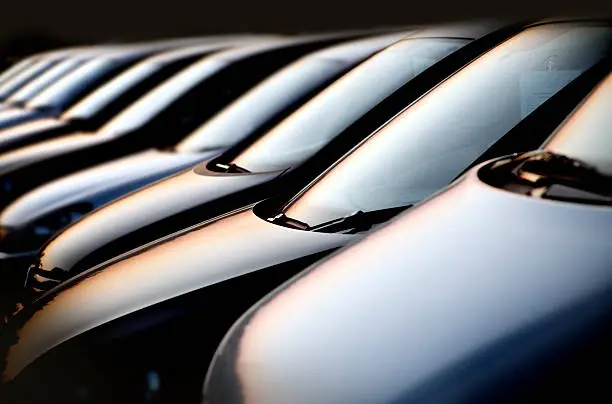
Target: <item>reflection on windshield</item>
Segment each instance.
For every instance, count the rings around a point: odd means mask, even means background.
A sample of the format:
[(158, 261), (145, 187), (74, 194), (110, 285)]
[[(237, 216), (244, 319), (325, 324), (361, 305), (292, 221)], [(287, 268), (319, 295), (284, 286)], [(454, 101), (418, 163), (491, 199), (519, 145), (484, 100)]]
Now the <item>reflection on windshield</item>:
[(205, 58), (191, 65), (152, 90), (118, 115), (98, 131), (107, 135), (121, 134), (137, 128), (141, 126), (159, 113), (206, 78), (211, 76), (223, 68), (226, 63), (212, 57), (205, 57)]
[(11, 101), (17, 103), (27, 101), (44, 89), (69, 72), (74, 69), (82, 63), (82, 61), (73, 59), (61, 62), (45, 72), (35, 79), (27, 84), (8, 99)]
[(369, 211), (414, 204), (446, 185), (536, 107), (557, 92), (570, 81), (609, 53), (612, 42), (612, 31), (607, 27), (569, 24), (546, 25), (528, 29), (482, 56), (441, 84), (387, 125), (337, 165), (294, 202), (289, 205), (286, 216), (314, 225), (348, 215), (357, 210)]
[(45, 70), (49, 68), (57, 62), (52, 61), (48, 61), (43, 60), (43, 61), (38, 62), (19, 73), (1, 86), (0, 87), (0, 97), (4, 98), (12, 94), (16, 90), (21, 87), (27, 82)]
[(138, 83), (161, 68), (161, 64), (144, 62), (135, 66), (102, 86), (79, 102), (63, 114), (62, 118), (67, 120), (76, 119), (85, 119), (90, 117), (103, 108), (136, 83)]
[(569, 156), (596, 166), (598, 170), (612, 176), (612, 166), (611, 162), (612, 150), (612, 137), (610, 131), (612, 127), (612, 117), (609, 106), (612, 95), (612, 73), (606, 78), (557, 130), (543, 148), (564, 155)]
[(36, 96), (28, 103), (28, 107), (33, 109), (49, 107), (62, 107), (71, 102), (74, 95), (116, 66), (119, 62), (118, 60), (98, 59), (86, 63), (62, 78), (54, 84), (44, 90)]
[(297, 165), (315, 153), (343, 130), (408, 81), (439, 60), (466, 44), (466, 40), (444, 39), (406, 39), (395, 44), (360, 65), (326, 89), (236, 157), (232, 162), (253, 172), (273, 171)]
[(195, 151), (214, 148), (224, 148), (236, 143), (265, 123), (277, 112), (301, 96), (307, 91), (344, 68), (345, 64), (329, 59), (310, 59), (299, 62), (299, 65), (288, 67), (259, 84), (199, 128), (177, 146), (179, 151)]

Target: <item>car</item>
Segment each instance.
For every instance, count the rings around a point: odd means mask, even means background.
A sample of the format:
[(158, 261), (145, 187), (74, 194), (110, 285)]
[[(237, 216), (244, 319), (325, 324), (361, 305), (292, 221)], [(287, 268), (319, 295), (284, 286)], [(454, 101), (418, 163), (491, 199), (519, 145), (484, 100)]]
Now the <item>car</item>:
[(72, 60), (77, 60), (81, 62), (95, 55), (97, 50), (100, 52), (111, 51), (114, 47), (101, 45), (96, 47), (86, 47), (72, 48), (60, 51), (50, 52), (33, 56), (25, 60), (28, 63), (21, 68), (18, 72), (13, 73), (10, 77), (6, 77), (0, 84), (0, 110), (9, 109), (14, 105), (7, 99), (33, 81), (36, 81), (39, 77), (55, 67), (59, 64)]
[[(94, 131), (99, 129), (116, 115), (147, 92), (185, 67), (200, 58), (217, 51), (241, 44), (253, 43), (270, 37), (258, 36), (252, 36), (243, 39), (239, 38), (232, 42), (227, 40), (183, 47), (150, 56), (130, 67), (87, 95), (78, 102), (58, 116), (44, 116), (0, 131), (0, 151), (5, 152), (74, 132), (85, 131)], [(8, 100), (18, 98), (23, 91), (28, 90), (29, 84)], [(53, 73), (52, 69), (38, 79), (44, 79), (47, 74)], [(60, 64), (67, 63), (74, 61), (69, 60)]]
[(541, 150), (501, 157), (475, 167), (451, 185), (353, 245), (327, 258), (279, 287), (242, 315), (218, 348), (204, 387), (205, 404), (350, 403), (400, 403), (423, 402), (448, 403), (493, 402), (497, 403), (562, 402), (571, 397), (587, 402), (605, 402), (612, 398), (606, 374), (600, 370), (611, 360), (610, 340), (612, 233), (612, 144), (608, 129), (611, 122), (607, 107), (612, 96), (612, 73), (605, 79)]
[(11, 78), (28, 67), (32, 65), (35, 61), (34, 57), (30, 57), (19, 60), (11, 65), (10, 65), (4, 70), (0, 74), (0, 85), (1, 85)]
[[(122, 195), (205, 160), (243, 139), (263, 131), (284, 118), (332, 81), (374, 53), (405, 36), (403, 32), (388, 34), (383, 34), (344, 42), (309, 53), (276, 72), (235, 100), (188, 136), (175, 147), (162, 150), (150, 149), (83, 170), (43, 185), (24, 195), (6, 207), (0, 216), (0, 224), (4, 230), (0, 243), (0, 250), (6, 254), (0, 258), (5, 263), (15, 254), (23, 261), (27, 260), (27, 250), (32, 255), (52, 234), (84, 214)], [(71, 209), (75, 206), (80, 208), (76, 211)]]
[[(158, 238), (215, 216), (258, 201), (281, 190), (303, 187), (351, 148), (432, 87), (480, 54), (520, 29), (515, 25), (503, 27), (475, 23), (426, 28), (413, 33), (357, 66), (307, 102), (296, 111), (264, 133), (257, 133), (224, 152), (188, 169), (119, 198), (82, 217), (61, 231), (55, 233), (34, 257), (27, 258), (41, 276), (65, 279), (101, 262)], [(229, 164), (237, 153), (257, 155), (261, 163), (277, 164), (274, 168), (253, 169), (251, 173), (241, 172), (235, 165)], [(15, 256), (15, 265), (1, 260), (6, 272), (22, 277), (29, 264)], [(190, 139), (176, 147), (180, 151), (193, 152)], [(261, 141), (272, 146), (260, 148)], [(287, 162), (286, 156), (292, 156), (295, 160)], [(21, 238), (22, 245), (31, 238)], [(480, 40), (465, 40), (481, 36)], [(304, 152), (296, 156), (293, 151)]]
[[(151, 147), (163, 147), (170, 146), (194, 129), (197, 125), (231, 101), (267, 75), (301, 55), (317, 48), (359, 35), (354, 33), (335, 33), (289, 38), (273, 38), (247, 46), (216, 53), (195, 62), (148, 92), (111, 119), (95, 132), (79, 131), (0, 154), (0, 206), (3, 207), (22, 194), (47, 181), (74, 171)], [(0, 142), (5, 134), (0, 131)]]
[[(425, 194), (445, 185), (485, 155), (527, 145), (539, 146), (610, 70), (609, 60), (597, 62), (612, 43), (612, 30), (606, 25), (567, 22), (532, 25), (460, 70), (425, 95), (340, 160), (294, 200), (272, 198), (172, 234), (103, 263), (50, 289), (52, 272), (33, 274), (38, 285), (30, 286), (49, 290), (30, 304), (25, 301), (5, 326), (1, 346), (10, 346), (3, 379), (21, 401), (36, 402), (36, 393), (20, 390), (45, 375), (48, 388), (41, 397), (64, 402), (74, 396), (76, 386), (85, 386), (92, 400), (131, 401), (150, 393), (157, 400), (197, 401), (202, 383), (207, 363), (224, 334), (244, 310), (282, 282), (339, 247), (361, 239), (371, 227), (393, 217)], [(513, 88), (524, 74), (543, 72), (551, 53), (559, 58), (556, 72), (565, 72), (564, 67), (583, 65), (587, 72), (575, 78), (552, 73), (542, 79), (547, 84), (553, 76), (564, 78), (554, 85), (559, 92), (533, 105), (532, 95), (542, 95), (542, 87), (533, 82), (531, 90), (500, 103), (491, 102), (502, 89)], [(161, 388), (150, 392), (136, 381), (146, 379), (150, 373), (157, 379)], [(455, 125), (456, 120), (479, 105), (481, 114), (461, 126)], [(358, 203), (365, 213), (345, 217), (346, 202)], [(300, 213), (320, 213), (311, 226), (305, 227)], [(326, 194), (331, 204), (309, 203)], [(388, 171), (413, 174), (389, 176)], [(332, 222), (323, 215), (340, 215)], [(372, 165), (385, 159), (387, 165)], [(510, 67), (500, 70), (500, 63)]]
[[(234, 36), (215, 38), (214, 36), (201, 38), (186, 38), (130, 44), (90, 47), (79, 50), (76, 54), (88, 53), (92, 56), (96, 56), (67, 74), (26, 101), (16, 100), (17, 104), (12, 107), (0, 111), (0, 129), (16, 125), (43, 117), (59, 115), (87, 94), (139, 61), (149, 56), (162, 51), (187, 45), (197, 43), (203, 44), (212, 41), (220, 42), (242, 37), (238, 35)], [(74, 55), (75, 50), (59, 51), (59, 56)]]

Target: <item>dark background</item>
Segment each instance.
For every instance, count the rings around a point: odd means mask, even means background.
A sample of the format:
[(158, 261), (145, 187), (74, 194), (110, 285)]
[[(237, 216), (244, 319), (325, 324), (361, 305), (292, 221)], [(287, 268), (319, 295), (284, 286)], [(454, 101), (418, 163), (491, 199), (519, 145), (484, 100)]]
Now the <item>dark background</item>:
[(364, 28), (385, 25), (402, 25), (493, 17), (507, 19), (530, 17), (578, 15), (612, 16), (612, 0), (465, 0), (461, 1), (409, 0), (400, 1), (372, 0), (320, 0), (298, 1), (266, 0), (237, 1), (233, 0), (198, 1), (188, 0), (159, 0), (141, 1), (117, 0), (3, 0), (0, 6), (0, 63), (11, 61), (23, 55), (60, 46), (110, 41), (122, 41), (233, 32), (274, 32), (285, 33), (348, 28)]

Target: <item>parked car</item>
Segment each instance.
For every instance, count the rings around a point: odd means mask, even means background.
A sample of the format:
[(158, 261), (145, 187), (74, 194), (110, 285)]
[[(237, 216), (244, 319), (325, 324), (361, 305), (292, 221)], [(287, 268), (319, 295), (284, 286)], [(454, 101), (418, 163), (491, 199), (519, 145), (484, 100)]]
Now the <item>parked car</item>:
[(13, 104), (7, 100), (22, 88), (54, 68), (59, 64), (72, 60), (84, 61), (100, 52), (104, 53), (112, 50), (113, 46), (99, 46), (95, 47), (84, 47), (67, 49), (62, 51), (49, 52), (44, 54), (35, 56), (26, 60), (31, 62), (0, 83), (0, 111), (11, 108)]
[[(111, 46), (110, 48), (104, 47), (87, 48), (77, 53), (100, 53), (82, 65), (65, 75), (32, 98), (22, 104), (0, 111), (0, 129), (6, 128), (43, 117), (57, 116), (73, 105), (89, 93), (139, 61), (158, 52), (201, 42), (201, 38), (188, 38)], [(205, 42), (214, 41), (214, 37), (208, 37)], [(73, 51), (67, 54), (71, 55), (75, 53)]]
[[(338, 33), (287, 39), (271, 39), (246, 47), (215, 53), (191, 65), (153, 89), (126, 108), (95, 132), (78, 132), (0, 154), (0, 206), (4, 206), (22, 194), (47, 181), (74, 171), (148, 148), (170, 146), (194, 129), (197, 125), (248, 89), (267, 75), (307, 52), (346, 39), (353, 38), (355, 34)], [(0, 131), (0, 141), (4, 135)]]
[(612, 398), (605, 372), (601, 372), (612, 358), (610, 349), (612, 230), (612, 142), (608, 130), (611, 120), (606, 108), (612, 96), (612, 74), (605, 80), (554, 136), (544, 150), (504, 157), (477, 166), (449, 187), (357, 243), (315, 265), (275, 290), (241, 317), (219, 347), (204, 388), (204, 404), (275, 403), (409, 403), (416, 402), (457, 403), (492, 402), (498, 403), (563, 402), (570, 397), (586, 402), (606, 402)]
[(31, 57), (27, 57), (29, 58), (22, 59), (11, 65), (0, 73), (0, 85), (4, 84), (5, 82), (30, 66), (35, 62), (35, 58)]
[[(520, 29), (514, 26), (497, 30), (490, 25), (473, 24), (425, 29), (412, 34), (359, 65), (264, 134), (258, 133), (224, 152), (200, 164), (124, 196), (86, 215), (53, 236), (31, 262), (42, 276), (54, 279), (65, 279), (105, 260), (163, 236), (231, 210), (256, 202), (281, 190), (300, 189), (360, 141), (394, 116), (413, 101), (472, 59)], [(231, 162), (238, 153), (257, 155), (261, 164), (269, 163), (274, 168), (250, 166), (251, 173), (244, 172)], [(8, 272), (21, 277), (27, 268), (20, 259), (14, 266), (2, 261)], [(181, 151), (193, 152), (192, 145), (200, 146), (189, 139), (175, 148)], [(482, 36), (481, 40), (470, 41), (463, 38)], [(25, 246), (25, 240), (32, 239), (23, 237), (20, 243)]]
[[(188, 386), (202, 386), (205, 365), (225, 332), (245, 309), (290, 276), (337, 248), (361, 238), (374, 225), (385, 221), (424, 195), (426, 189), (433, 193), (487, 154), (525, 145), (539, 145), (610, 70), (610, 63), (596, 62), (612, 43), (612, 31), (608, 25), (565, 23), (534, 25), (490, 51), (445, 80), (360, 144), (294, 199), (272, 199), (211, 220), (173, 234), (104, 263), (50, 290), (31, 305), (27, 304), (5, 325), (1, 347), (10, 345), (3, 379), (21, 401), (37, 402), (35, 395), (68, 403), (76, 394), (76, 386), (86, 386), (90, 400), (134, 402), (148, 395), (150, 399), (187, 402), (198, 400), (202, 390)], [(557, 81), (549, 99), (519, 108), (544, 90), (535, 82), (530, 90), (496, 103), (492, 102), (501, 90), (513, 88), (524, 74), (563, 71), (568, 66), (588, 71)], [(45, 387), (31, 393), (18, 388), (39, 379), (45, 374)], [(456, 122), (478, 106), (480, 113), (459, 127)], [(363, 213), (346, 217), (347, 203), (358, 204)], [(559, 70), (545, 70), (550, 54), (557, 56)], [(157, 380), (159, 389), (138, 383), (149, 376)], [(303, 213), (318, 214), (305, 228)], [(327, 195), (328, 204), (311, 204), (320, 195)], [(540, 78), (549, 84), (556, 72)], [(49, 273), (36, 275), (40, 282)], [(388, 176), (389, 171), (405, 175)], [(338, 215), (330, 221), (325, 215)], [(501, 62), (508, 68), (498, 69)]]
[[(353, 40), (319, 50), (305, 55), (276, 72), (238, 98), (207, 121), (180, 143), (180, 149), (176, 147), (162, 150), (150, 149), (92, 167), (51, 182), (23, 195), (3, 210), (0, 220), (4, 233), (0, 241), (0, 251), (17, 255), (27, 265), (27, 250), (32, 257), (38, 248), (55, 232), (77, 219), (81, 215), (135, 189), (192, 166), (217, 154), (221, 151), (249, 136), (262, 132), (284, 118), (332, 81), (372, 54), (403, 37), (406, 33), (394, 33)], [(5, 263), (10, 258), (10, 254), (2, 257)]]
[(164, 52), (148, 57), (129, 68), (90, 93), (80, 101), (58, 116), (46, 116), (0, 131), (0, 150), (4, 152), (74, 132), (98, 130), (120, 112), (156, 86), (196, 60), (214, 52), (238, 45), (252, 43), (271, 37), (253, 36), (231, 42), (227, 40), (217, 43), (208, 43), (201, 45), (194, 45)]

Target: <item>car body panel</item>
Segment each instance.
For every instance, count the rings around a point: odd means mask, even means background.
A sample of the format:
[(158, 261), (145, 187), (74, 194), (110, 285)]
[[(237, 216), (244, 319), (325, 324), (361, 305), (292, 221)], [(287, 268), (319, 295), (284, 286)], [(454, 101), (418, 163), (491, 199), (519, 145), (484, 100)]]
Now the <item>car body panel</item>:
[[(247, 209), (223, 217), (184, 234), (173, 236), (170, 242), (151, 247), (98, 271), (94, 270), (81, 278), (70, 287), (66, 286), (40, 311), (22, 329), (18, 344), (12, 347), (4, 376), (9, 379), (17, 375), (27, 364), (46, 351), (66, 340), (114, 319), (178, 295), (268, 266), (292, 259), (307, 252), (313, 253), (342, 245), (355, 237), (350, 235), (318, 234), (300, 231), (269, 224)], [(68, 318), (58, 318), (69, 305), (72, 315)], [(202, 262), (215, 262), (206, 270), (202, 270)], [(183, 263), (179, 272), (174, 265), (178, 258)], [(114, 290), (112, 299), (108, 299), (107, 288)], [(226, 241), (230, 235), (234, 238), (232, 244)], [(138, 282), (139, 288), (134, 291), (133, 282)], [(168, 275), (172, 280), (170, 285)]]
[[(94, 213), (83, 218), (54, 236), (43, 248), (41, 254), (43, 259), (32, 264), (42, 272), (57, 269), (74, 273), (87, 268), (82, 260), (88, 259), (99, 252), (104, 255), (109, 243), (128, 245), (121, 237), (129, 237), (132, 233), (141, 232), (149, 225), (154, 226), (163, 221), (172, 219), (173, 214), (181, 215), (187, 210), (192, 209), (197, 210), (200, 219), (187, 225), (191, 225), (212, 217), (212, 211), (207, 204), (219, 203), (225, 206), (225, 212), (268, 197), (263, 190), (261, 195), (252, 191), (256, 188), (262, 189), (285, 172), (281, 170), (262, 173), (228, 174), (211, 171), (208, 167), (215, 159), (211, 159), (200, 164), (191, 172), (187, 172), (163, 180), (100, 208)], [(95, 233), (96, 240), (83, 244), (81, 240), (86, 233), (88, 238)], [(147, 215), (140, 214), (141, 207), (145, 205), (155, 207), (147, 210)], [(175, 228), (171, 227), (165, 234), (179, 230), (184, 227), (181, 222), (181, 227)], [(146, 235), (150, 237), (156, 233), (147, 231)], [(160, 230), (166, 231), (165, 225), (159, 225)], [(223, 184), (224, 188), (221, 193), (219, 184)], [(239, 193), (244, 194), (239, 198), (235, 196)], [(64, 237), (69, 232), (75, 235)], [(136, 247), (130, 245), (129, 249)], [(221, 203), (223, 197), (225, 202)]]
[[(5, 228), (13, 232), (32, 224), (44, 216), (52, 214), (76, 203), (88, 203), (94, 209), (109, 201), (138, 188), (218, 155), (230, 146), (276, 121), (280, 120), (307, 100), (313, 92), (317, 92), (329, 82), (373, 53), (404, 37), (405, 33), (401, 32), (348, 41), (307, 54), (273, 74), (244, 94), (197, 129), (174, 148), (161, 151), (149, 151), (96, 166), (46, 184), (21, 197), (3, 211), (0, 221)], [(184, 56), (185, 50), (174, 51)]]
[(177, 171), (184, 170), (204, 159), (216, 155), (218, 151), (195, 153), (176, 153), (151, 149), (137, 153), (72, 174), (44, 185), (23, 196), (3, 210), (0, 216), (0, 220), (6, 227), (17, 228), (70, 204), (85, 201), (92, 203), (97, 207), (105, 203), (115, 195), (116, 189), (120, 189), (127, 193), (126, 188), (136, 189), (143, 184), (153, 182)]
[[(530, 198), (496, 189), (477, 180), (478, 167), (444, 191), (432, 197), (359, 242), (321, 261), (267, 296), (236, 323), (217, 352), (205, 386), (205, 403), (332, 403), (463, 402), (478, 402), (473, 393), (514, 383), (529, 367), (530, 349), (544, 349), (529, 332), (534, 324), (542, 323), (551, 344), (565, 338), (583, 324), (575, 318), (593, 319), (595, 312), (567, 310), (608, 293), (612, 284), (612, 242), (609, 236), (612, 223), (612, 209)], [(567, 328), (546, 328), (546, 320), (561, 314)], [(500, 350), (487, 350), (501, 343)]]

